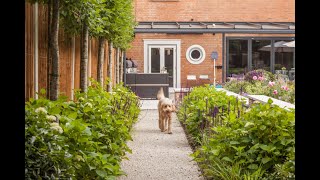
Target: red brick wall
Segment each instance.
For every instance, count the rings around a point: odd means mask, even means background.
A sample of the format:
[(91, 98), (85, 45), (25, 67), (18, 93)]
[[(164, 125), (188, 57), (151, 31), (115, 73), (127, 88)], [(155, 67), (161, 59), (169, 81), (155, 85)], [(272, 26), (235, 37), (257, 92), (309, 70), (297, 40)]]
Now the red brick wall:
[(244, 22), (295, 22), (295, 0), (270, 0), (266, 1), (260, 0), (181, 0), (170, 2), (157, 2), (150, 0), (135, 0), (134, 5), (135, 9), (134, 13), (136, 17), (136, 21), (191, 21), (192, 18), (195, 21), (201, 21)]
[[(218, 65), (222, 65), (222, 60), (221, 56), (222, 52), (222, 34), (202, 34), (204, 35), (198, 34), (180, 34), (174, 35), (151, 33), (153, 34), (136, 34), (135, 38), (132, 44), (132, 48), (131, 48), (126, 52), (126, 56), (133, 59), (138, 61), (138, 72), (143, 73), (144, 69), (144, 43), (143, 39), (181, 39), (181, 61), (180, 65), (181, 73), (181, 86), (186, 86), (187, 82), (187, 75), (196, 75), (198, 80), (200, 75), (208, 75), (210, 80), (211, 81), (198, 81), (198, 84), (202, 84), (210, 82), (212, 83), (214, 77), (213, 66), (213, 62), (210, 57), (211, 51), (217, 51), (220, 56), (216, 63)], [(190, 46), (197, 44), (203, 47), (206, 53), (205, 60), (200, 64), (191, 64), (186, 58), (186, 51)], [(221, 82), (222, 74), (222, 69), (217, 69), (216, 73), (217, 77), (216, 80)]]
[[(171, 34), (149, 33), (137, 33), (133, 42), (132, 43), (132, 48), (128, 49), (126, 53), (127, 57), (138, 61), (138, 72), (143, 73), (144, 71), (144, 43), (143, 39), (181, 39), (181, 86), (186, 86), (187, 80), (187, 75), (196, 75), (198, 80), (200, 74), (209, 75), (210, 83), (213, 83), (213, 62), (210, 57), (212, 51), (217, 51), (219, 55), (219, 58), (216, 63), (218, 65), (222, 65), (222, 54), (223, 42), (221, 33), (211, 34)], [(195, 44), (201, 45), (205, 49), (206, 53), (206, 57), (204, 61), (200, 64), (195, 65), (190, 63), (186, 58), (186, 51), (190, 46)], [(294, 37), (294, 34), (225, 34), (225, 37), (288, 37)], [(216, 74), (217, 75), (216, 80), (218, 82), (222, 82), (222, 69), (217, 69)], [(224, 77), (226, 70), (226, 66), (224, 66)], [(203, 82), (198, 81), (199, 84), (203, 84)], [(226, 63), (226, 54), (224, 60)], [(226, 48), (224, 52), (226, 53)]]

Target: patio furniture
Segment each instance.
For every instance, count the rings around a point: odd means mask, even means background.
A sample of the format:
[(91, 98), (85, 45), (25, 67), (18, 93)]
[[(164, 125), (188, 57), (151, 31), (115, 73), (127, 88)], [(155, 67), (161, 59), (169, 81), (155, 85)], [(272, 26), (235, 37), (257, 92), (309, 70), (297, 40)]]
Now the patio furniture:
[(295, 78), (295, 70), (293, 67), (289, 72), (289, 80), (294, 80)]
[(142, 99), (157, 99), (157, 94), (160, 88), (163, 87), (164, 93), (166, 97), (169, 97), (169, 78), (168, 73), (132, 73), (128, 74), (125, 74), (126, 81), (125, 85), (129, 87), (134, 93)]

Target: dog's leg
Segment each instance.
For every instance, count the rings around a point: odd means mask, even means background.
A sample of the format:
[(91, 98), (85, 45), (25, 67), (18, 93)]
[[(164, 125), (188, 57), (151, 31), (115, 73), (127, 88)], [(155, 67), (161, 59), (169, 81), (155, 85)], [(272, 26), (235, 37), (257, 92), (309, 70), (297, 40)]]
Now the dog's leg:
[(161, 113), (160, 119), (161, 117), (160, 122), (160, 126), (161, 132), (162, 132), (166, 131), (164, 130), (165, 126), (164, 128), (164, 123), (165, 119), (163, 115)]
[(158, 119), (159, 129), (161, 129), (161, 125), (162, 127), (161, 122), (161, 114), (159, 109), (158, 107), (159, 121)]
[(168, 121), (168, 134), (172, 134), (171, 126), (172, 122), (171, 114), (170, 116), (169, 114)]
[(168, 130), (167, 129), (168, 123), (168, 117), (165, 116), (164, 121), (165, 122), (164, 127), (164, 131)]

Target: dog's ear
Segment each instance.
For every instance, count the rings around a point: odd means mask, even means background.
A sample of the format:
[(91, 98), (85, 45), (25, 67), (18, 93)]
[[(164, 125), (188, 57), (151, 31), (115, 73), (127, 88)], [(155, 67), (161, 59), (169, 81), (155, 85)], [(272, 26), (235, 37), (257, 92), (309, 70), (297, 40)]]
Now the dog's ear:
[(162, 102), (160, 106), (161, 110), (165, 109), (164, 108), (164, 104)]

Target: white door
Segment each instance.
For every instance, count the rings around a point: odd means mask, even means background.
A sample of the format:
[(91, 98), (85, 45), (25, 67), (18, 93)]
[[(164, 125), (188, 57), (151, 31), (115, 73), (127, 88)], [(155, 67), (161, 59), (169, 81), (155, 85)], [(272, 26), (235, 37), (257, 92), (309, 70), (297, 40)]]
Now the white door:
[(177, 79), (176, 60), (177, 59), (176, 52), (176, 46), (168, 45), (149, 45), (148, 50), (148, 56), (149, 54), (148, 61), (148, 73), (160, 73), (161, 69), (165, 67), (167, 71), (169, 74), (169, 91), (172, 92), (173, 88), (177, 87), (177, 82), (176, 77)]

